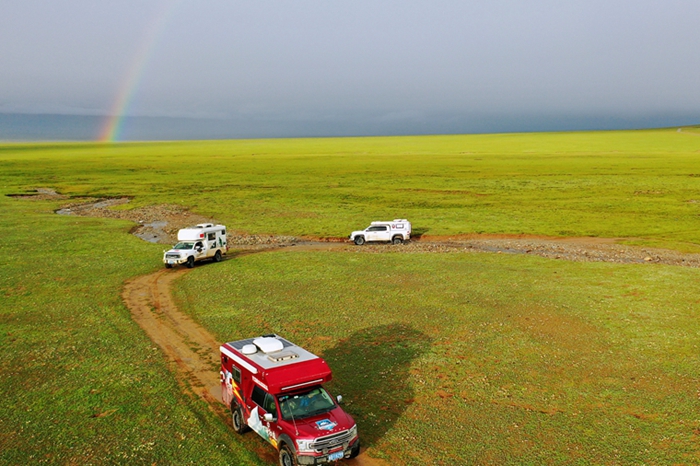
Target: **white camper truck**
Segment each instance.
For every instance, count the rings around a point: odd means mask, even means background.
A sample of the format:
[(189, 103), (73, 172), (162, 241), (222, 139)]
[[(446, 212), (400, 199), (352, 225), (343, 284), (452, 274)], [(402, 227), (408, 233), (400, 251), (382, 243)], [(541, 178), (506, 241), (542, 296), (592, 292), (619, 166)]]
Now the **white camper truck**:
[(354, 231), (350, 234), (349, 239), (358, 245), (362, 245), (368, 242), (375, 241), (390, 242), (394, 244), (400, 244), (410, 239), (412, 229), (411, 224), (407, 219), (396, 219), (392, 221), (379, 221), (371, 222), (370, 226), (364, 230)]
[(216, 262), (220, 262), (223, 255), (227, 253), (228, 249), (226, 237), (226, 227), (222, 225), (204, 224), (199, 224), (194, 227), (179, 230), (177, 238), (178, 242), (172, 249), (165, 251), (163, 259), (166, 268), (170, 268), (176, 265), (185, 264), (189, 268), (193, 268), (195, 262), (207, 259), (211, 259)]

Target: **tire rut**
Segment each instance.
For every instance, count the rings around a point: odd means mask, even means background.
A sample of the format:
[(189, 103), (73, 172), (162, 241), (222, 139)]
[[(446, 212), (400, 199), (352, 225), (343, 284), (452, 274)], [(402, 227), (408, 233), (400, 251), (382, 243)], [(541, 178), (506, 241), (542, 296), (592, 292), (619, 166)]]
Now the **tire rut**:
[[(149, 337), (163, 352), (167, 359), (174, 367), (178, 383), (184, 392), (198, 397), (206, 402), (210, 410), (223, 419), (231, 427), (231, 421), (228, 410), (221, 401), (219, 348), (221, 343), (205, 329), (186, 314), (178, 309), (170, 293), (172, 283), (189, 272), (189, 269), (163, 269), (151, 274), (134, 278), (126, 282), (122, 293), (122, 297), (133, 318)], [(253, 435), (249, 435), (240, 438), (245, 447), (255, 451), (261, 459), (274, 464), (277, 460), (274, 450)], [(342, 464), (362, 466), (384, 466), (385, 462), (369, 457), (364, 451), (354, 460), (345, 460)], [(339, 246), (324, 244), (308, 244), (292, 248), (305, 250), (335, 248)], [(239, 252), (234, 257), (282, 249), (280, 248), (266, 248)]]
[[(219, 349), (220, 342), (190, 317), (178, 309), (170, 293), (172, 283), (187, 273), (190, 269), (162, 269), (151, 274), (135, 278), (126, 282), (122, 296), (133, 318), (172, 363), (177, 376), (177, 380), (184, 392), (197, 396), (206, 402), (210, 409), (231, 426), (230, 413), (221, 401)], [(679, 253), (663, 250), (649, 250), (618, 245), (612, 241), (591, 241), (518, 238), (474, 239), (470, 238), (429, 238), (433, 241), (416, 241), (399, 247), (380, 245), (357, 248), (346, 243), (308, 240), (292, 244), (255, 246), (240, 250), (229, 256), (228, 260), (247, 255), (275, 251), (352, 250), (358, 253), (405, 252), (444, 252), (461, 251), (533, 254), (556, 259), (615, 262), (645, 262), (652, 258), (657, 263), (695, 267), (700, 267), (700, 255)], [(276, 464), (276, 456), (273, 449), (256, 436), (248, 435), (238, 439), (247, 448), (256, 452), (261, 459)], [(369, 457), (364, 449), (356, 459), (340, 462), (349, 465), (370, 466), (387, 465), (385, 461)]]
[(168, 359), (176, 364), (177, 368), (189, 383), (189, 389), (208, 402), (216, 401), (216, 388), (219, 381), (217, 368), (218, 360), (217, 356), (219, 345), (216, 340), (189, 317), (177, 309), (169, 293), (171, 282), (185, 274), (187, 270), (162, 270), (152, 274), (132, 279), (126, 283), (122, 296), (130, 310), (133, 318), (146, 333), (152, 341), (162, 349)]

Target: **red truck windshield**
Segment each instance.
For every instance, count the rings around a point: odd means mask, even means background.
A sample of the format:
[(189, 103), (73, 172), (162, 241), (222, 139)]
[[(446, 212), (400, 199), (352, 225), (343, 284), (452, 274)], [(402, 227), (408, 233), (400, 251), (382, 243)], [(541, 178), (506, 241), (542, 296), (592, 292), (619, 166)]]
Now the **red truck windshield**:
[(321, 387), (315, 387), (308, 391), (291, 395), (283, 395), (278, 398), (279, 402), (282, 419), (286, 420), (299, 419), (319, 415), (327, 412), (335, 408), (336, 406), (330, 395)]

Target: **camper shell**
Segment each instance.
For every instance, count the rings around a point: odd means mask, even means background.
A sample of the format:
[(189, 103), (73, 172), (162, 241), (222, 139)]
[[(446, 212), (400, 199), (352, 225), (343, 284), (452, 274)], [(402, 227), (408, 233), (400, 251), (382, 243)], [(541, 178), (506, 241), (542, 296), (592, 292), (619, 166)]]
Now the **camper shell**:
[(365, 230), (354, 231), (349, 235), (349, 239), (358, 245), (362, 245), (368, 242), (390, 242), (394, 244), (400, 244), (410, 239), (412, 228), (411, 223), (406, 219), (395, 219), (391, 221), (373, 221)]
[(203, 223), (193, 227), (179, 230), (177, 235), (178, 243), (171, 249), (164, 252), (163, 261), (167, 269), (177, 265), (184, 264), (191, 268), (195, 262), (203, 260), (210, 259), (216, 262), (220, 262), (228, 251), (226, 232), (226, 227), (223, 225), (216, 225), (209, 223)]
[(259, 337), (229, 342), (220, 346), (222, 398), (227, 407), (231, 410), (234, 429), (241, 434), (250, 428), (279, 450), (280, 464), (287, 466), (327, 464), (345, 458), (351, 458), (359, 455), (360, 443), (355, 422), (339, 405), (342, 397), (335, 399), (321, 386), (332, 379), (332, 373), (325, 360), (277, 335), (271, 334)]

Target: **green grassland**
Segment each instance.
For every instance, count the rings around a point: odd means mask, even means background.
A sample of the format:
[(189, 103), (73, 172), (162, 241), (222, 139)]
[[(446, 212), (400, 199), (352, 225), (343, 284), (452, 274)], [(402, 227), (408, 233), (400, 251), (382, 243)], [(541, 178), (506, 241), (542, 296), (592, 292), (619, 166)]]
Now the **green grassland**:
[(326, 236), (343, 236), (377, 218), (410, 217), (417, 232), (438, 235), (478, 232), (572, 236), (629, 237), (645, 243), (697, 251), (700, 208), (700, 133), (689, 128), (682, 132), (675, 130), (411, 137), (222, 141), (106, 145), (102, 144), (23, 144), (0, 146), (0, 180), (5, 190), (20, 191), (49, 185), (71, 196), (132, 196), (135, 202), (126, 208), (149, 204), (172, 203), (190, 207), (248, 233), (269, 233)]
[(336, 376), (329, 388), (345, 396), (347, 409), (356, 416), (365, 444), (372, 447), (373, 454), (398, 464), (690, 464), (700, 462), (697, 370), (700, 365), (700, 323), (697, 317), (700, 270), (677, 267), (564, 262), (528, 256), (464, 253), (431, 254), (427, 253), (299, 252), (249, 254), (215, 267), (203, 267), (183, 278), (176, 292), (177, 301), (221, 340), (276, 332), (326, 357)]
[[(700, 133), (696, 129), (643, 131), (386, 138), (185, 142), (137, 144), (0, 144), (0, 347), (0, 463), (260, 464), (258, 457), (237, 442), (231, 430), (201, 402), (184, 394), (163, 356), (130, 317), (119, 296), (125, 279), (158, 270), (163, 246), (148, 244), (128, 234), (131, 224), (116, 220), (63, 217), (53, 213), (64, 201), (34, 201), (4, 196), (47, 186), (69, 196), (132, 196), (126, 209), (153, 204), (178, 204), (221, 221), (234, 231), (341, 237), (377, 218), (409, 217), (417, 232), (438, 235), (479, 232), (632, 238), (633, 242), (700, 251)], [(698, 440), (698, 270), (656, 265), (584, 264), (517, 256), (457, 253), (414, 254), (299, 251), (258, 254), (196, 268), (181, 279), (176, 296), (182, 307), (223, 341), (273, 330), (325, 356), (334, 370), (333, 392), (344, 394), (374, 455), (409, 464), (698, 463)]]
[(0, 303), (0, 464), (260, 464), (255, 454), (231, 444), (228, 428), (209, 411), (204, 403), (183, 394), (161, 353), (132, 320), (120, 297), (123, 281), (154, 270), (160, 249), (128, 234), (129, 222), (56, 216), (51, 210), (53, 203), (15, 200), (2, 196), (0, 200)]

